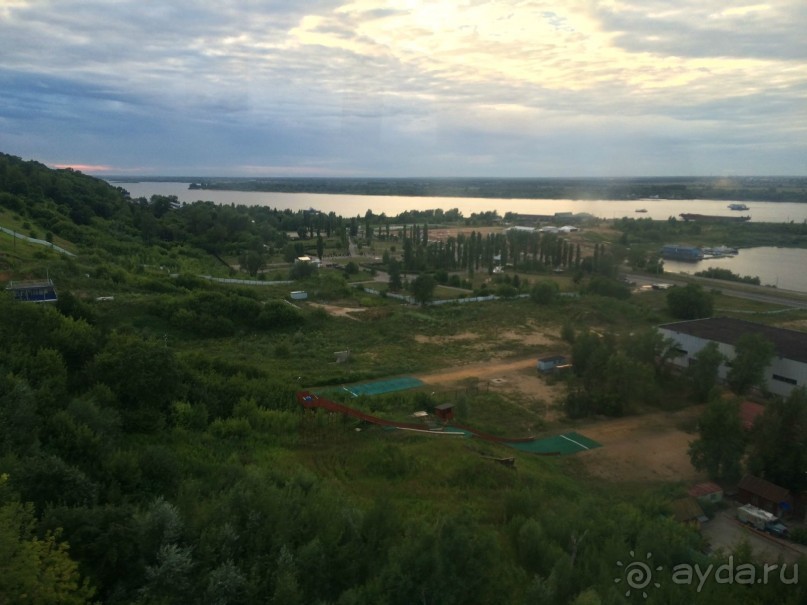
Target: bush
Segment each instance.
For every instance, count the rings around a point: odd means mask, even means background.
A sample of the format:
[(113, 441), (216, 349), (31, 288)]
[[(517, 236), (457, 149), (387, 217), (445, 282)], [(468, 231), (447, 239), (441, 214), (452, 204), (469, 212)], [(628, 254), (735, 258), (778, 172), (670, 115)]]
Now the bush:
[(217, 419), (212, 422), (209, 429), (212, 434), (218, 438), (240, 440), (244, 439), (250, 435), (252, 428), (248, 419), (240, 417), (238, 418)]
[(536, 303), (542, 305), (547, 305), (552, 303), (557, 297), (559, 289), (555, 281), (547, 280), (542, 280), (535, 284), (530, 291), (530, 298)]
[(589, 293), (623, 300), (630, 298), (631, 292), (627, 286), (613, 279), (600, 276), (593, 276), (590, 280), (585, 292)]
[(807, 528), (797, 528), (792, 531), (790, 535), (792, 541), (800, 544), (807, 545)]
[(266, 329), (273, 329), (293, 327), (303, 324), (304, 320), (301, 314), (293, 307), (284, 303), (276, 301), (266, 302), (266, 304), (259, 314), (257, 320), (259, 327)]
[(703, 318), (712, 316), (713, 311), (713, 298), (711, 294), (703, 289), (700, 285), (694, 284), (689, 284), (682, 288), (672, 288), (667, 295), (667, 304), (668, 310), (672, 316), (678, 319), (687, 320)]

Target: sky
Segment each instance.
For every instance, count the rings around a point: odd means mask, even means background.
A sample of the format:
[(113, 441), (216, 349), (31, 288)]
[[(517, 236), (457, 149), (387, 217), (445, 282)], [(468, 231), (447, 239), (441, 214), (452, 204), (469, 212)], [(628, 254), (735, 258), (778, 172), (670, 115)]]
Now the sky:
[(775, 0), (765, 3), (724, 0), (426, 0), (0, 0), (0, 151), (57, 167), (69, 166), (95, 175), (447, 177), (562, 177), (807, 175), (807, 1)]

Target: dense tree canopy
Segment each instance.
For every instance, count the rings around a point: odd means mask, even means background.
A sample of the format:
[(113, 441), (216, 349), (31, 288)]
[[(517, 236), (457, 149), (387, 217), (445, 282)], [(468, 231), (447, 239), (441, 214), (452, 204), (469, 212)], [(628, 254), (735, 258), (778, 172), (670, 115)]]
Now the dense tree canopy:
[(669, 311), (672, 316), (678, 319), (687, 320), (709, 317), (712, 315), (714, 305), (712, 295), (697, 284), (688, 284), (685, 286), (672, 288), (667, 295), (667, 306)]
[(705, 402), (709, 400), (717, 384), (720, 368), (725, 359), (715, 342), (710, 342), (694, 355), (694, 362), (689, 366), (687, 373), (691, 386), (695, 400), (699, 402)]
[(765, 373), (773, 358), (775, 352), (773, 344), (762, 335), (755, 333), (747, 333), (740, 336), (735, 345), (735, 356), (729, 361), (730, 367), (727, 376), (727, 381), (732, 390), (739, 395), (745, 394), (753, 387), (765, 388)]
[(694, 468), (707, 472), (712, 479), (735, 481), (740, 478), (742, 470), (741, 461), (745, 448), (745, 433), (741, 422), (738, 402), (730, 400), (717, 398), (708, 404), (698, 423), (699, 436), (690, 446), (689, 453)]
[(787, 398), (778, 398), (766, 405), (764, 413), (757, 421), (751, 435), (750, 452), (750, 470), (779, 485), (786, 486), (795, 492), (807, 490), (807, 411), (807, 392), (803, 386), (793, 390)]

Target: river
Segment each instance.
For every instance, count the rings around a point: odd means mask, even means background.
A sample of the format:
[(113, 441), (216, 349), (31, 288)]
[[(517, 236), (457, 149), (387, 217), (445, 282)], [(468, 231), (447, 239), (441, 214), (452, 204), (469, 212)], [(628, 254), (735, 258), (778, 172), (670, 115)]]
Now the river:
[[(323, 194), (205, 190), (190, 190), (185, 182), (152, 182), (112, 183), (127, 190), (132, 196), (149, 198), (153, 195), (175, 195), (181, 202), (210, 201), (218, 203), (268, 206), (283, 209), (301, 210), (311, 208), (344, 216), (363, 216), (368, 209), (377, 214), (395, 215), (407, 210), (448, 209), (457, 208), (467, 217), (474, 213), (496, 210), (502, 216), (508, 212), (552, 215), (559, 212), (586, 213), (605, 219), (629, 217), (663, 220), (684, 212), (730, 216), (750, 216), (753, 222), (807, 222), (807, 203), (747, 202), (749, 210), (736, 212), (728, 209), (728, 202), (712, 200), (664, 200), (660, 199), (624, 201), (619, 200), (519, 199), (448, 197), (368, 196), (340, 194)], [(736, 257), (704, 260), (697, 263), (665, 261), (665, 270), (676, 273), (692, 273), (712, 267), (726, 268), (740, 275), (758, 276), (764, 284), (807, 293), (807, 249), (758, 247), (741, 250)], [(637, 213), (636, 209), (645, 209), (646, 213)]]

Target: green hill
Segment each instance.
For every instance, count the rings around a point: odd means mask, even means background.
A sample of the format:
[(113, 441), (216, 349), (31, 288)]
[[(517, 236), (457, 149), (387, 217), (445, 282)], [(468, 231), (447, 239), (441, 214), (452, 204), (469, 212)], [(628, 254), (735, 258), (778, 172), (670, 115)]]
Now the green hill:
[[(6, 280), (51, 277), (60, 299), (50, 306), (0, 299), (0, 602), (106, 603), (495, 604), (625, 603), (625, 567), (634, 552), (664, 569), (646, 589), (648, 603), (804, 603), (805, 588), (774, 582), (752, 586), (710, 583), (693, 599), (694, 588), (672, 581), (673, 566), (705, 561), (700, 534), (673, 520), (671, 502), (684, 489), (678, 484), (611, 484), (590, 478), (575, 457), (543, 457), (476, 440), (434, 438), (360, 425), (347, 418), (302, 412), (293, 397), (296, 389), (434, 369), (442, 365), (514, 354), (513, 345), (495, 336), (531, 322), (567, 320), (624, 327), (649, 325), (660, 311), (616, 299), (574, 300), (542, 308), (524, 299), (414, 311), (385, 299), (372, 299), (360, 320), (329, 316), (315, 307), (294, 308), (284, 301), (290, 290), (304, 287), (322, 300), (332, 298), (362, 305), (340, 274), (324, 272), (293, 285), (227, 286), (197, 277), (201, 274), (229, 276), (250, 252), (276, 258), (288, 244), (286, 232), (343, 229), (341, 216), (315, 227), (310, 215), (266, 208), (220, 207), (206, 203), (179, 206), (170, 198), (133, 200), (101, 180), (4, 155), (0, 159), (0, 226), (53, 243), (75, 254), (70, 256), (0, 234), (0, 268)], [(480, 429), (498, 433), (541, 422), (540, 415), (495, 393), (468, 391), (431, 395), (428, 390), (355, 400), (353, 404), (373, 413), (404, 417), (451, 396)], [(432, 345), (414, 339), (419, 332), (444, 337), (474, 330), (490, 339), (487, 349), (471, 348), (461, 339)], [(333, 351), (351, 349), (351, 363), (333, 364)], [(515, 457), (515, 469), (495, 463), (501, 457)]]

